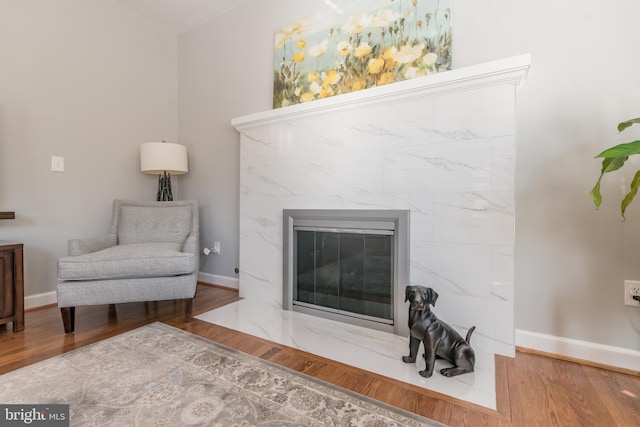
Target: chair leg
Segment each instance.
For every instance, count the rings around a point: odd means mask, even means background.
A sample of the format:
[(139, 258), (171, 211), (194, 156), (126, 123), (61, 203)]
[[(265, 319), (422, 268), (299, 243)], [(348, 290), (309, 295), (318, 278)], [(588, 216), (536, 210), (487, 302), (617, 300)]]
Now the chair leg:
[(62, 307), (60, 309), (64, 327), (65, 333), (70, 333), (74, 331), (75, 321), (75, 307)]
[(193, 303), (193, 299), (186, 299), (185, 302), (185, 307), (184, 322), (186, 323), (190, 323), (192, 319)]

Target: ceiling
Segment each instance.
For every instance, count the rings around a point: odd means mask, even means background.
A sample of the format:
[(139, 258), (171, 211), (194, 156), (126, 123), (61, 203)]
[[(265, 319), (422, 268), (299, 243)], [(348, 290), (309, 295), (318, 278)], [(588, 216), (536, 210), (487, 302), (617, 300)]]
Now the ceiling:
[(205, 22), (210, 19), (223, 13), (247, 1), (248, 0), (116, 0), (121, 4), (130, 9), (165, 27), (175, 33), (180, 34)]

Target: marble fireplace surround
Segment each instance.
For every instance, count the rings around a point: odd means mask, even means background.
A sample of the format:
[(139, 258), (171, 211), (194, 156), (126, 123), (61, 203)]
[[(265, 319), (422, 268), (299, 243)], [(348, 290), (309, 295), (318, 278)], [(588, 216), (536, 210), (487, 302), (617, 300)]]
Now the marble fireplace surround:
[(490, 353), (514, 356), (514, 253), (515, 217), (514, 195), (516, 130), (515, 107), (517, 89), (523, 84), (530, 65), (530, 55), (522, 55), (353, 93), (236, 118), (231, 123), (240, 133), (240, 215), (239, 292), (241, 297), (282, 307), (283, 281), (283, 209), (410, 209), (410, 283), (432, 287), (440, 296), (433, 310), (438, 316), (464, 333), (471, 326), (476, 325), (473, 346)]

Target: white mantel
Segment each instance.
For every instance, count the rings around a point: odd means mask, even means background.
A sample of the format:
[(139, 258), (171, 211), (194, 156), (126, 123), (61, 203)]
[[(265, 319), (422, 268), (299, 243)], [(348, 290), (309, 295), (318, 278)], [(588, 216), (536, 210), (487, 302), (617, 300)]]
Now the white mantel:
[(487, 86), (506, 84), (514, 84), (517, 90), (526, 79), (531, 60), (530, 54), (526, 54), (449, 71), (424, 77), (327, 98), (311, 102), (303, 103), (282, 108), (269, 110), (235, 118), (231, 122), (232, 126), (241, 132), (246, 128), (302, 118), (319, 113), (340, 111), (346, 109), (359, 108), (371, 105), (398, 102), (412, 98), (433, 96)]
[(439, 317), (463, 331), (475, 324), (474, 345), (485, 351), (507, 355), (514, 355), (513, 256), (515, 230), (514, 182), (515, 174), (515, 92), (525, 80), (530, 64), (530, 55), (523, 55), (339, 96), (235, 118), (231, 123), (241, 134), (240, 197), (240, 269), (239, 288), (241, 298), (282, 305), (282, 209), (407, 209), (411, 211), (410, 283), (433, 287), (441, 295), (434, 310)]

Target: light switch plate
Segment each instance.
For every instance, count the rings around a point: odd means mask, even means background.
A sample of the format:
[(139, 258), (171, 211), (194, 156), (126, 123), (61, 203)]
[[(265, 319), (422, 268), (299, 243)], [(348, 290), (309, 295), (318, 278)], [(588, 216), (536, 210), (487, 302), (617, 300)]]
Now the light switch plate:
[(52, 156), (51, 161), (51, 170), (54, 172), (64, 172), (64, 157), (56, 156)]

